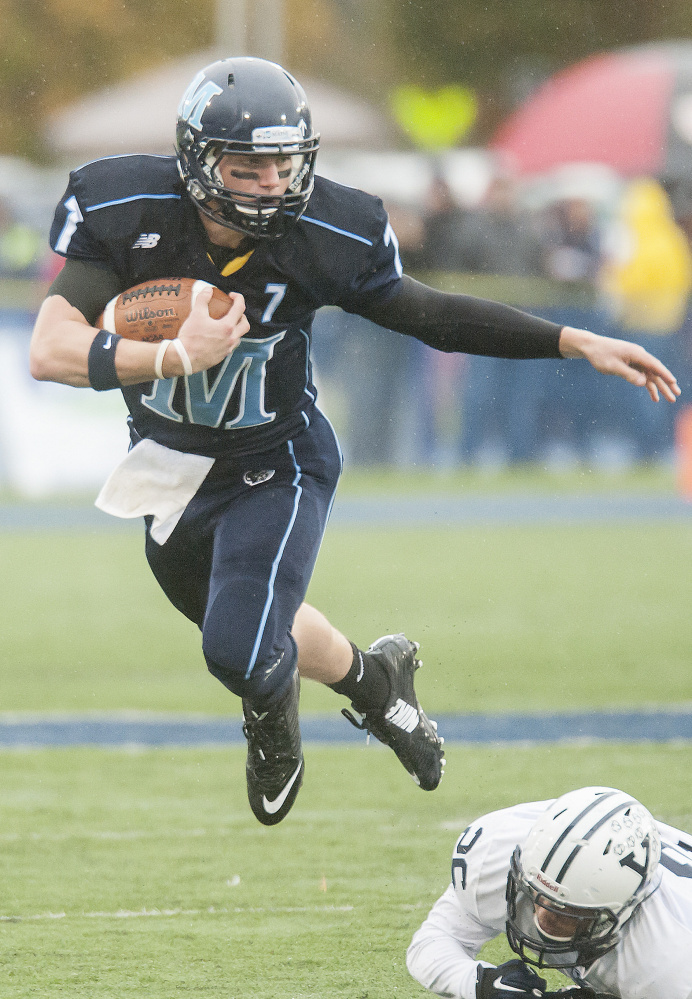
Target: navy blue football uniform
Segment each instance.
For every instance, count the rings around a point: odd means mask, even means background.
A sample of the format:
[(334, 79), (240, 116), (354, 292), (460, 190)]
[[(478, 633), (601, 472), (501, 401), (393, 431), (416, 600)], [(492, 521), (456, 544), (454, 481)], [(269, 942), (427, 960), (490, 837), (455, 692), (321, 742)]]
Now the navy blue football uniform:
[[(212, 243), (180, 176), (175, 156), (123, 155), (94, 161), (73, 172), (51, 228), (51, 246), (60, 255), (101, 269), (111, 294), (151, 279), (191, 277), (243, 295), (250, 328), (229, 357), (208, 371), (122, 387), (136, 444), (144, 439), (172, 450), (213, 459), (212, 467), (196, 493), (187, 502), (175, 529), (162, 541), (148, 518), (147, 558), (159, 582), (173, 604), (200, 626), (208, 668), (230, 689), (256, 704), (269, 703), (289, 685), (298, 656), (290, 629), (308, 587), (341, 470), (341, 456), (333, 430), (316, 405), (310, 358), (312, 320), (317, 307), (334, 305), (416, 337), (440, 349), (516, 356), (556, 356), (559, 328), (497, 303), (436, 292), (403, 276), (394, 232), (380, 198), (317, 177), (306, 208), (278, 240), (245, 238), (233, 251)], [(106, 303), (59, 278), (53, 293), (63, 292), (92, 324)]]
[(117, 274), (123, 290), (141, 282), (166, 277), (192, 277), (244, 295), (250, 330), (230, 357), (208, 372), (122, 388), (137, 434), (176, 449), (216, 457), (238, 457), (273, 448), (307, 427), (312, 419), (316, 392), (312, 382), (310, 356), (311, 326), (316, 308), (335, 304), (352, 313), (384, 304), (395, 295), (402, 277), (396, 239), (380, 199), (317, 177), (306, 213), (279, 241), (249, 240), (224, 263), (223, 257), (211, 260), (210, 245), (196, 209), (181, 183), (175, 157), (132, 155), (97, 160), (71, 173), (68, 189), (57, 210), (51, 232), (52, 249), (68, 258), (105, 264)]
[(279, 241), (245, 239), (236, 252), (211, 245), (194, 205), (181, 182), (175, 157), (129, 155), (96, 160), (71, 173), (68, 188), (56, 211), (50, 239), (53, 249), (69, 259), (105, 267), (123, 290), (141, 282), (169, 277), (192, 277), (244, 295), (250, 328), (232, 354), (215, 368), (188, 376), (123, 387), (135, 442), (148, 438), (173, 450), (213, 457), (213, 466), (169, 538), (161, 545), (147, 532), (147, 557), (155, 576), (173, 604), (201, 627), (207, 666), (229, 689), (257, 704), (270, 703), (289, 683), (298, 657), (290, 628), (309, 584), (341, 470), (341, 455), (333, 430), (316, 406), (310, 359), (311, 321), (317, 308), (330, 303), (351, 311), (384, 305), (396, 292), (402, 276), (396, 241), (380, 199), (318, 178), (306, 212)]
[[(133, 447), (104, 485), (96, 504), (117, 516), (146, 516), (146, 558), (170, 601), (202, 630), (202, 648), (210, 671), (243, 700), (244, 732), (249, 743), (246, 770), (250, 807), (261, 822), (275, 825), (291, 808), (304, 773), (298, 718), (298, 649), (292, 632), (309, 584), (341, 472), (341, 452), (332, 428), (317, 406), (310, 359), (313, 317), (321, 306), (335, 306), (439, 349), (514, 358), (559, 357), (560, 327), (496, 302), (437, 291), (403, 274), (396, 238), (380, 198), (314, 176), (318, 142), (305, 92), (287, 70), (263, 59), (239, 57), (217, 61), (196, 74), (178, 105), (174, 156), (124, 155), (95, 160), (72, 172), (50, 230), (51, 247), (68, 260), (47, 293), (57, 297), (39, 313), (31, 347), (34, 376), (103, 390), (120, 386), (128, 408)], [(442, 777), (443, 745), (415, 695), (416, 645), (402, 635), (384, 636), (363, 653), (309, 610), (298, 617), (303, 671), (350, 698), (368, 731), (390, 747), (421, 787), (432, 790)], [(103, 331), (88, 340), (110, 298), (136, 285), (184, 278), (198, 279), (244, 298), (245, 313), (231, 330), (200, 323), (195, 331), (207, 343), (195, 357), (219, 357), (217, 332), (238, 340), (231, 353), (208, 370), (167, 378), (148, 375), (147, 351), (126, 347)], [(88, 325), (81, 329), (65, 302), (79, 311)], [(122, 386), (133, 369), (141, 383)], [(160, 349), (153, 370), (162, 374)]]

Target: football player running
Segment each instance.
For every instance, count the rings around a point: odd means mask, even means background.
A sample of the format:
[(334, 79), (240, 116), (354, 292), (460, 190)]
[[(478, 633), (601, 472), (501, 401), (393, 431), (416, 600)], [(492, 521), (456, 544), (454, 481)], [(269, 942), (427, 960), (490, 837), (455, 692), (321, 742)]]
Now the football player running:
[[(692, 989), (688, 960), (692, 951), (692, 835), (654, 820), (640, 801), (617, 789), (587, 786), (553, 800), (521, 804), (485, 815), (472, 823), (459, 837), (453, 854), (451, 883), (415, 934), (407, 951), (407, 966), (413, 977), (429, 990), (448, 999), (537, 999), (544, 995), (583, 999), (612, 996), (624, 999), (691, 999)], [(482, 945), (504, 932), (517, 957), (497, 967), (476, 959)], [(546, 993), (546, 980), (533, 969), (558, 969), (573, 980), (575, 988)]]
[[(207, 668), (242, 701), (248, 747), (246, 772), (250, 804), (259, 821), (272, 825), (288, 814), (301, 784), (304, 766), (298, 717), (299, 675), (322, 682), (349, 698), (361, 721), (344, 709), (348, 718), (389, 745), (420, 787), (434, 790), (442, 775), (443, 742), (421, 708), (414, 690), (417, 645), (402, 635), (384, 636), (362, 652), (304, 600), (341, 472), (341, 454), (331, 426), (317, 407), (310, 362), (311, 326), (316, 308), (332, 304), (441, 349), (516, 358), (585, 357), (600, 371), (617, 375), (673, 402), (679, 391), (674, 376), (654, 357), (636, 345), (549, 323), (497, 303), (435, 291), (403, 275), (395, 234), (380, 199), (314, 175), (319, 141), (301, 85), (279, 65), (253, 57), (216, 61), (198, 73), (183, 96), (178, 112), (175, 156), (123, 155), (93, 161), (72, 172), (51, 229), (51, 246), (67, 259), (39, 311), (30, 348), (33, 377), (98, 390), (121, 389), (128, 407), (133, 446), (102, 500), (110, 511), (126, 515), (146, 504), (146, 555), (157, 580), (173, 604), (200, 627)], [(157, 345), (112, 337), (93, 326), (108, 300), (134, 284), (169, 277), (199, 278), (229, 293), (234, 303), (225, 318), (210, 319), (204, 292), (179, 330), (176, 348), (160, 355)]]

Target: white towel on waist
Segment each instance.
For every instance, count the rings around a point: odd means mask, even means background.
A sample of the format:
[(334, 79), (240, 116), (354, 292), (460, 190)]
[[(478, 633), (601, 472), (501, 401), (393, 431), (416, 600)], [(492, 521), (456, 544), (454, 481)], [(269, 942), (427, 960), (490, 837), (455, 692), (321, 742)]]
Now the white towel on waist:
[(152, 514), (151, 537), (160, 545), (164, 544), (176, 526), (188, 504), (198, 490), (214, 463), (214, 459), (200, 455), (181, 452), (168, 448), (146, 438), (133, 447), (108, 478), (95, 501), (95, 506), (107, 513), (122, 518), (134, 518)]

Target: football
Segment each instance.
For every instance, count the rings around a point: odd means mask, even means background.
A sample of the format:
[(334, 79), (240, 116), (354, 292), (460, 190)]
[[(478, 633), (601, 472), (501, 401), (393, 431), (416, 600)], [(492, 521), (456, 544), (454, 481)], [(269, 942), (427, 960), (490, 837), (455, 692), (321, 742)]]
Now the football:
[[(114, 297), (107, 305), (95, 324), (99, 328), (133, 340), (155, 343), (176, 337), (182, 324), (189, 314), (201, 290), (210, 286), (208, 282), (187, 278), (165, 278), (136, 285)], [(220, 318), (228, 312), (232, 303), (228, 295), (214, 286), (214, 291), (208, 307), (212, 318)]]

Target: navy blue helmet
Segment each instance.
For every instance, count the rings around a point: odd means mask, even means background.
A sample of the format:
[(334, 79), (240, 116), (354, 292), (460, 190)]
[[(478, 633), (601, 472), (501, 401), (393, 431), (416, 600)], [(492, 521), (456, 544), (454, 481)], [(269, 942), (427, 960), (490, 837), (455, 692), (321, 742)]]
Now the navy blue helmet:
[[(218, 61), (203, 69), (196, 75), (183, 96), (178, 109), (176, 144), (180, 172), (189, 193), (203, 213), (219, 224), (258, 238), (279, 238), (303, 213), (313, 188), (315, 161), (320, 136), (313, 131), (310, 109), (303, 89), (293, 76), (276, 63), (257, 58), (237, 57)], [(290, 159), (290, 180), (285, 194), (277, 196), (251, 196), (225, 186), (218, 168), (222, 158), (228, 154), (247, 156), (281, 156)]]

